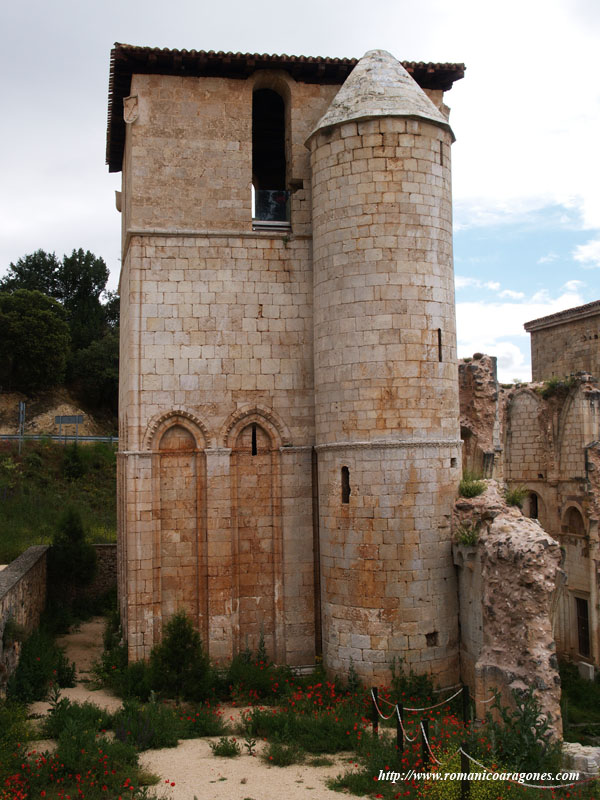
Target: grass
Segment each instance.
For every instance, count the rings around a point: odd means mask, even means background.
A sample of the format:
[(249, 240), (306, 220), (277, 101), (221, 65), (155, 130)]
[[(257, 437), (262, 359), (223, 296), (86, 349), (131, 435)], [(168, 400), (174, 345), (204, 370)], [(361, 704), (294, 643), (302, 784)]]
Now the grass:
[(515, 506), (521, 508), (525, 499), (529, 493), (529, 489), (524, 486), (520, 485), (510, 489), (506, 489), (505, 494), (505, 498), (508, 505)]
[(49, 544), (62, 512), (67, 504), (79, 511), (92, 542), (114, 542), (116, 538), (116, 462), (115, 449), (105, 442), (86, 445), (64, 445), (49, 441), (25, 442), (21, 456), (15, 443), (0, 442), (0, 563), (8, 563), (34, 544)]
[(217, 742), (209, 743), (214, 756), (218, 757), (231, 758), (241, 756), (241, 747), (235, 738), (222, 736)]
[(479, 537), (479, 528), (478, 524), (471, 524), (464, 522), (456, 528), (455, 535), (456, 541), (460, 544), (467, 546), (474, 546), (478, 543)]
[(459, 485), (459, 493), (462, 497), (471, 498), (480, 495), (486, 491), (486, 484), (480, 477), (473, 473), (465, 471)]

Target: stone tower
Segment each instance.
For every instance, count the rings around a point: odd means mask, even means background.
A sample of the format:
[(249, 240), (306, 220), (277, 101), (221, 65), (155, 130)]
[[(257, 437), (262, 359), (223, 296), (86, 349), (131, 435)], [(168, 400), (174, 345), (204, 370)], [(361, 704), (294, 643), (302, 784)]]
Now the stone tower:
[(263, 639), (269, 655), (280, 664), (311, 665), (322, 648), (328, 668), (343, 673), (353, 664), (361, 676), (386, 675), (391, 658), (403, 657), (416, 669), (455, 679), (457, 618), (448, 519), (459, 472), (457, 391), (452, 280), (449, 130), (442, 96), (465, 71), (461, 64), (400, 63), (378, 50), (361, 60), (166, 50), (119, 45), (112, 51), (107, 159), (111, 170), (124, 172), (118, 203), (122, 218), (119, 504), (119, 587), (121, 616), (132, 659), (147, 657), (172, 613), (184, 608), (199, 629), (212, 659), (224, 660)]
[(359, 62), (310, 136), (313, 210), (313, 261), (315, 368), (315, 436), (318, 455), (324, 661), (335, 669), (347, 669), (351, 659), (358, 674), (367, 677), (395, 657), (422, 664), (446, 681), (456, 677), (457, 609), (455, 584), (450, 554), (450, 515), (460, 471), (451, 214), (450, 153), (452, 134), (446, 119), (396, 59), (384, 51), (370, 51)]

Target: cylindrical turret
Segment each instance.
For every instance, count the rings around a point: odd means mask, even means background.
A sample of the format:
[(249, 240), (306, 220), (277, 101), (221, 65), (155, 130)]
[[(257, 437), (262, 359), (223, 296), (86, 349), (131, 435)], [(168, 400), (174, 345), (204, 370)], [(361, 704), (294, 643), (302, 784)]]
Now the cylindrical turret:
[(432, 672), (442, 681), (457, 678), (458, 662), (456, 586), (451, 554), (450, 516), (460, 472), (460, 450), (452, 250), (450, 160), (452, 134), (446, 119), (397, 61), (385, 51), (371, 51), (360, 60), (309, 139), (312, 166), (316, 447), (318, 452), (324, 661), (331, 670), (347, 671), (351, 664), (362, 677), (383, 676), (392, 658), (403, 658), (418, 672)]

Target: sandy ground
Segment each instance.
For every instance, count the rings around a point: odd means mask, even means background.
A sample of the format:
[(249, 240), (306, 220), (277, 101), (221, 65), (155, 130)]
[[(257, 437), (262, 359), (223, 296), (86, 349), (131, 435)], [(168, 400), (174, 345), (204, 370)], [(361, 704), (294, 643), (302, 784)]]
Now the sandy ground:
[[(325, 780), (342, 772), (350, 765), (349, 753), (335, 757), (333, 766), (319, 767), (298, 765), (282, 768), (267, 765), (259, 756), (264, 743), (258, 743), (255, 756), (247, 755), (242, 739), (238, 737), (244, 754), (234, 759), (218, 758), (213, 755), (209, 745), (215, 738), (207, 738), (182, 741), (177, 747), (146, 751), (140, 754), (140, 765), (146, 770), (160, 777), (160, 783), (153, 788), (157, 796), (166, 800), (273, 800), (300, 800), (305, 797), (314, 800), (339, 800), (340, 794), (326, 788)], [(82, 624), (76, 631), (58, 639), (58, 643), (66, 649), (68, 659), (76, 662), (78, 683), (75, 687), (61, 690), (61, 695), (78, 702), (88, 701), (110, 711), (116, 711), (121, 705), (120, 699), (103, 690), (92, 690), (87, 684), (92, 663), (99, 657), (102, 649), (103, 618), (96, 618)], [(47, 702), (36, 702), (29, 708), (32, 715), (44, 715), (50, 706)], [(224, 719), (232, 721), (238, 718), (241, 709), (224, 707)], [(39, 752), (51, 748), (53, 743), (48, 741), (31, 742), (31, 749)]]

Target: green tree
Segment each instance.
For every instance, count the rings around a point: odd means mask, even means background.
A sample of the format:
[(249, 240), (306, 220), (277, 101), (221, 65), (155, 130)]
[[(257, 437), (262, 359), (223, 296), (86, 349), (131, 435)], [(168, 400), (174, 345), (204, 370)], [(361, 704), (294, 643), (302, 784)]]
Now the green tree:
[(10, 293), (0, 291), (0, 383), (6, 388), (28, 392), (40, 390), (60, 383), (64, 379), (70, 342), (69, 328), (65, 320), (65, 312), (59, 303), (38, 291), (19, 289)]
[(32, 291), (39, 291), (58, 300), (58, 276), (61, 265), (54, 253), (47, 253), (40, 249), (17, 260), (16, 264), (11, 263), (6, 275), (0, 281), (0, 291), (6, 291), (10, 292), (20, 289), (24, 289)]
[(12, 292), (20, 289), (37, 290), (59, 301), (64, 308), (71, 333), (71, 344), (73, 353), (87, 347), (94, 341), (118, 325), (119, 302), (116, 293), (105, 291), (109, 273), (104, 260), (81, 248), (58, 260), (55, 254), (39, 250), (18, 260), (15, 264), (11, 263), (6, 276), (0, 280), (0, 292)]
[(79, 351), (74, 355), (71, 367), (71, 371), (75, 384), (88, 403), (93, 406), (107, 408), (116, 413), (118, 396), (119, 358), (119, 328), (110, 331), (100, 339), (92, 342), (88, 347)]
[(81, 248), (73, 251), (70, 256), (64, 256), (58, 272), (58, 300), (64, 305), (70, 326), (73, 352), (89, 346), (92, 341), (101, 338), (107, 327), (105, 312), (100, 300), (110, 274), (104, 260)]

